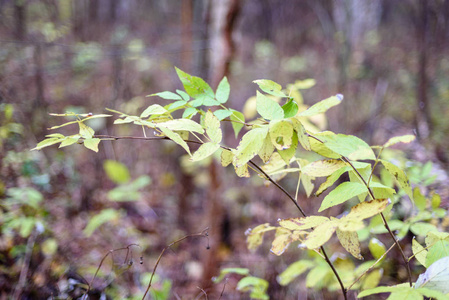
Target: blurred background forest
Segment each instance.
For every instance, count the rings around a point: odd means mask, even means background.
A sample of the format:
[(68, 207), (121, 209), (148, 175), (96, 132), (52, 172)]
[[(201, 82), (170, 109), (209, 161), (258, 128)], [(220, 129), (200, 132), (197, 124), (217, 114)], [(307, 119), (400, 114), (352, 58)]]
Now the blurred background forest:
[[(163, 99), (145, 98), (148, 94), (182, 88), (173, 66), (205, 79), (214, 89), (225, 74), (231, 85), (230, 107), (240, 110), (257, 89), (253, 79), (270, 79), (284, 85), (313, 77), (317, 84), (302, 93), (305, 104), (309, 105), (340, 92), (345, 95), (344, 103), (328, 112), (327, 126), (335, 132), (357, 135), (371, 144), (381, 144), (394, 135), (417, 134), (418, 140), (405, 148), (414, 184), (429, 190), (440, 190), (445, 209), (448, 203), (447, 180), (449, 131), (449, 0), (368, 1), (356, 0), (178, 0), (0, 0), (0, 226), (0, 299), (37, 299), (77, 297), (82, 295), (79, 283), (89, 283), (103, 257), (110, 250), (137, 244), (126, 258), (126, 251), (116, 251), (112, 257), (116, 267), (126, 266), (132, 256), (134, 263), (124, 274), (112, 276), (110, 257), (106, 260), (92, 288), (95, 295), (107, 294), (111, 299), (140, 299), (160, 251), (177, 238), (209, 228), (210, 239), (191, 238), (167, 251), (159, 266), (152, 296), (167, 299), (198, 299), (207, 296), (218, 300), (224, 284), (213, 284), (211, 280), (223, 267), (247, 267), (253, 275), (266, 279), (270, 284), (268, 292), (272, 299), (322, 299), (324, 292), (307, 290), (302, 279), (284, 288), (277, 283), (276, 276), (298, 258), (298, 249), (279, 257), (270, 254), (268, 243), (254, 253), (247, 251), (244, 232), (247, 228), (282, 218), (292, 217), (290, 204), (278, 190), (264, 184), (261, 178), (239, 179), (232, 171), (209, 163), (194, 166), (187, 162), (182, 150), (171, 142), (126, 141), (102, 142), (98, 154), (79, 146), (29, 151), (51, 131), (46, 129), (62, 121), (47, 114), (65, 112), (104, 113), (106, 107), (136, 115), (152, 103), (166, 104)], [(141, 129), (129, 126), (112, 126), (112, 120), (89, 123), (100, 134), (141, 136)], [(248, 296), (234, 290), (238, 279), (231, 276), (221, 299), (240, 299)], [(317, 205), (302, 194), (300, 200), (308, 211), (317, 212)], [(237, 142), (230, 128), (224, 128), (228, 145), (235, 147)], [(385, 274), (382, 283), (401, 282), (402, 276)], [(289, 191), (294, 191), (296, 182), (285, 178), (282, 183)], [(107, 175), (108, 168), (125, 176), (118, 180)], [(111, 160), (125, 164), (125, 170)]]

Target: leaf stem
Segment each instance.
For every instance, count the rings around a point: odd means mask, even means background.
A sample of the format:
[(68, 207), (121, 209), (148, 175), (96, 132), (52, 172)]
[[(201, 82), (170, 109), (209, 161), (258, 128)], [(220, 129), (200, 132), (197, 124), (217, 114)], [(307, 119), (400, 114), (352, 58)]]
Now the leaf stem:
[(366, 274), (374, 268), (376, 264), (377, 264), (385, 257), (387, 253), (391, 251), (396, 244), (394, 242), (389, 249), (385, 252), (382, 255), (377, 261), (360, 275), (347, 289), (350, 290), (352, 286), (356, 283)]

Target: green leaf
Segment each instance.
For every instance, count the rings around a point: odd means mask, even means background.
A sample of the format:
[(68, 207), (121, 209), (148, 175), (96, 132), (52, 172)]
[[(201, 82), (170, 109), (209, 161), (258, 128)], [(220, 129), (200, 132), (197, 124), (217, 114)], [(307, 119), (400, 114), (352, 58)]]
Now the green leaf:
[(360, 243), (358, 237), (357, 232), (348, 231), (344, 231), (337, 228), (336, 233), (341, 245), (354, 257), (360, 260), (363, 259), (363, 258), (360, 251)]
[(342, 168), (341, 168), (335, 171), (327, 178), (325, 182), (322, 183), (316, 192), (315, 195), (318, 196), (326, 190), (336, 182), (341, 176), (341, 175), (350, 170), (352, 170), (353, 169), (349, 166), (346, 167)]
[(177, 73), (179, 78), (181, 81), (187, 94), (194, 98), (196, 98), (203, 94), (213, 99), (214, 98), (214, 94), (212, 88), (202, 79), (198, 77), (192, 76), (175, 67)]
[(220, 121), (231, 116), (232, 115), (232, 111), (227, 109), (221, 109), (214, 111), (214, 114)]
[(243, 127), (245, 122), (245, 118), (243, 114), (244, 113), (231, 109), (232, 113), (230, 116), (231, 122), (232, 120), (232, 125), (235, 135), (236, 138)]
[(365, 192), (367, 192), (367, 188), (362, 184), (355, 182), (344, 182), (338, 186), (327, 195), (323, 200), (320, 207), (319, 212), (334, 206), (345, 202), (350, 199), (359, 195)]
[(166, 122), (156, 123), (154, 125), (159, 128), (166, 128), (172, 131), (187, 131), (196, 132), (201, 134), (205, 132), (204, 131), (201, 125), (192, 120), (188, 119), (174, 119), (176, 120), (171, 120)]
[(129, 181), (131, 177), (130, 176), (128, 168), (123, 164), (117, 161), (113, 160), (105, 160), (103, 164), (103, 167), (107, 175), (110, 180), (117, 184), (120, 184), (125, 183)]
[(272, 143), (278, 150), (282, 150), (289, 149), (292, 143), (293, 127), (291, 123), (285, 120), (270, 122), (269, 127), (269, 133)]
[(371, 148), (367, 143), (360, 139), (354, 136), (341, 134), (334, 135), (324, 136), (321, 138), (324, 143), (324, 145), (334, 152), (339, 154), (345, 156), (351, 160), (362, 160), (366, 159), (375, 160), (376, 156)]
[(389, 147), (398, 143), (409, 143), (416, 139), (414, 135), (402, 135), (404, 136), (399, 136), (390, 138), (383, 146), (385, 148)]
[(181, 96), (184, 101), (188, 101), (190, 100), (190, 96), (185, 92), (181, 90), (178, 90), (177, 88), (176, 92)]
[(227, 102), (229, 97), (230, 91), (230, 86), (226, 77), (223, 77), (223, 78), (220, 82), (217, 88), (216, 95), (216, 99), (222, 104)]
[(409, 180), (405, 172), (395, 165), (389, 162), (384, 160), (380, 160), (380, 161), (390, 174), (395, 178), (399, 185), (406, 193), (410, 198), (413, 202), (413, 195), (412, 188), (411, 188)]
[(443, 293), (439, 291), (432, 288), (433, 289), (425, 288), (418, 288), (417, 291), (427, 298), (431, 299), (440, 300), (449, 300), (449, 295)]
[(199, 161), (204, 159), (208, 157), (218, 150), (220, 147), (221, 146), (215, 143), (203, 143), (198, 149), (192, 156), (190, 159), (192, 161)]
[(268, 132), (268, 126), (259, 128), (255, 128), (246, 133), (242, 138), (235, 152), (234, 163), (237, 168), (245, 164), (255, 156), (259, 152), (263, 145), (264, 140)]
[(70, 136), (65, 138), (61, 143), (59, 147), (60, 148), (64, 147), (69, 146), (78, 142), (79, 138), (79, 135), (73, 135), (75, 136)]
[(339, 94), (336, 95), (323, 100), (313, 105), (304, 111), (300, 112), (298, 116), (304, 117), (308, 117), (323, 113), (325, 112), (332, 107), (337, 105), (340, 104), (343, 98), (343, 95)]
[(256, 108), (258, 113), (264, 118), (268, 120), (274, 120), (283, 119), (284, 117), (284, 112), (280, 105), (275, 101), (257, 91)]
[(269, 298), (267, 294), (266, 293), (269, 283), (265, 280), (257, 277), (249, 276), (248, 276), (243, 278), (238, 282), (237, 286), (237, 290), (242, 291), (250, 291), (250, 297), (253, 299), (259, 299), (268, 300)]
[(98, 138), (88, 138), (90, 139), (85, 139), (83, 144), (84, 144), (85, 147), (95, 152), (98, 152), (98, 146), (101, 140)]
[(284, 118), (288, 118), (293, 117), (297, 114), (298, 110), (298, 106), (296, 102), (291, 98), (282, 106), (282, 108), (284, 112)]
[(341, 160), (333, 159), (330, 159), (326, 160), (321, 160), (313, 162), (307, 165), (303, 168), (302, 167), (302, 172), (303, 172), (310, 176), (317, 177), (323, 177), (332, 175), (335, 172), (342, 168), (347, 167), (346, 163)]
[(164, 99), (171, 100), (182, 100), (181, 96), (179, 96), (179, 95), (169, 91), (166, 91), (157, 93), (151, 94), (146, 97), (157, 96)]
[(418, 279), (415, 284), (415, 288), (423, 287), (441, 292), (445, 294), (449, 293), (449, 284), (448, 286), (449, 278), (449, 256), (440, 259), (431, 264), (423, 274), (419, 275)]
[(145, 109), (140, 116), (140, 118), (146, 118), (150, 116), (151, 115), (160, 115), (168, 112), (165, 108), (160, 105), (156, 104), (154, 104)]
[(432, 209), (434, 209), (435, 211), (435, 209), (439, 208), (439, 207), (441, 203), (441, 198), (439, 194), (433, 194), (431, 200), (431, 205)]
[(222, 281), (228, 273), (229, 274), (236, 274), (240, 275), (245, 276), (249, 275), (249, 269), (245, 268), (225, 268), (220, 270), (220, 275), (217, 277), (212, 278), (212, 280), (214, 283), (218, 283)]
[[(335, 133), (328, 131), (323, 131), (325, 132), (315, 133), (313, 135), (309, 136), (309, 140), (310, 146), (312, 151), (325, 157), (336, 159), (337, 159), (341, 158), (341, 156), (330, 149), (322, 142), (325, 138), (330, 137), (335, 135)], [(321, 139), (319, 140), (321, 141), (316, 140), (315, 138)]]
[(438, 229), (433, 224), (421, 222), (416, 222), (418, 223), (413, 223), (410, 227), (410, 231), (417, 236), (426, 236), (429, 232), (430, 231), (438, 231)]
[(222, 131), (220, 127), (220, 122), (216, 116), (210, 111), (209, 110), (206, 114), (204, 122), (205, 126), (206, 132), (212, 142), (217, 144), (221, 142), (222, 140)]
[(131, 182), (126, 184), (122, 184), (113, 189), (108, 192), (107, 196), (109, 200), (119, 202), (123, 202), (136, 201), (140, 199), (141, 195), (139, 189), (143, 188), (151, 183), (151, 178), (148, 176), (141, 176)]
[(117, 210), (113, 209), (104, 209), (99, 213), (92, 217), (89, 221), (83, 232), (85, 236), (90, 237), (97, 228), (101, 226), (101, 225), (110, 221), (118, 219), (120, 217), (120, 213)]
[(31, 151), (36, 150), (41, 150), (43, 148), (56, 144), (61, 142), (61, 139), (59, 138), (47, 138), (37, 144), (35, 148), (31, 149)]
[(413, 238), (412, 243), (412, 248), (413, 254), (416, 259), (419, 263), (425, 267), (427, 267), (426, 262), (426, 258), (428, 251), (418, 242), (417, 242), (415, 238)]
[(361, 289), (364, 290), (373, 288), (377, 287), (379, 283), (383, 276), (383, 269), (374, 269), (376, 270), (372, 270), (368, 275), (364, 276), (363, 283)]
[[(447, 233), (439, 233), (441, 232), (430, 231), (427, 235), (426, 240), (426, 244), (428, 247), (431, 246), (428, 251), (426, 258), (426, 265), (429, 266), (440, 259), (449, 256), (449, 242), (447, 239)], [(443, 237), (446, 236), (446, 238)]]
[(376, 260), (380, 258), (386, 251), (386, 247), (385, 246), (382, 242), (375, 238), (372, 238), (370, 241), (368, 246), (371, 253)]
[(295, 118), (290, 119), (292, 120), (293, 127), (298, 136), (298, 140), (301, 145), (305, 150), (310, 151), (311, 149), (311, 147), (309, 139), (306, 131), (304, 127), (301, 122), (297, 119)]
[(261, 79), (259, 80), (252, 81), (257, 84), (261, 90), (271, 95), (279, 97), (287, 97), (282, 91), (282, 86), (275, 82), (271, 80), (263, 79)]
[(167, 106), (165, 106), (169, 109), (167, 110), (173, 111), (177, 109), (186, 105), (187, 103), (187, 101), (183, 100), (178, 100), (180, 101), (176, 101), (171, 104)]
[(306, 287), (309, 288), (313, 288), (317, 290), (325, 285), (324, 283), (326, 277), (328, 273), (328, 269), (329, 268), (324, 265), (318, 265), (308, 272), (306, 279)]
[[(418, 291), (404, 283), (399, 285), (393, 286), (381, 286), (371, 289), (365, 290), (359, 293), (357, 297), (360, 298), (368, 296), (375, 294), (384, 293), (393, 293), (397, 294), (400, 298), (395, 298), (391, 300), (393, 300), (397, 299), (398, 300), (403, 300), (407, 299), (408, 300), (417, 299), (422, 300), (422, 295), (421, 297)], [(417, 295), (420, 298), (416, 298)], [(411, 297), (409, 298), (406, 297)]]
[(187, 107), (183, 113), (182, 117), (183, 119), (188, 118), (190, 118), (197, 114), (197, 109), (196, 109), (193, 107), (188, 107), (188, 109)]
[(92, 139), (92, 138), (94, 134), (95, 133), (93, 129), (86, 125), (82, 122), (78, 122), (79, 126), (79, 133), (81, 136), (82, 137), (86, 139)]
[(305, 272), (309, 269), (314, 266), (314, 262), (307, 260), (300, 260), (296, 262), (287, 267), (282, 273), (278, 275), (277, 279), (278, 283), (282, 286), (286, 286), (296, 278)]
[(185, 149), (188, 154), (191, 155), (190, 150), (186, 142), (182, 139), (180, 135), (176, 133), (165, 127), (160, 127), (160, 129), (164, 134), (166, 136), (174, 142), (176, 143)]

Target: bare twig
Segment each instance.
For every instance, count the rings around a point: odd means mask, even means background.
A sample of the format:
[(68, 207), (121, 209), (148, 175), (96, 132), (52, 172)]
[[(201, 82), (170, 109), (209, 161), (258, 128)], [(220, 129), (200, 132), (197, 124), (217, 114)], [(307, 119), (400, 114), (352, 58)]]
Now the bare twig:
[(138, 244), (129, 244), (128, 246), (121, 248), (111, 250), (110, 249), (106, 255), (104, 255), (93, 277), (88, 285), (88, 287), (82, 298), (82, 300), (88, 299), (87, 298), (88, 294), (98, 273), (106, 258), (110, 255), (112, 256), (114, 252), (123, 250), (127, 250), (126, 258), (125, 259), (125, 264), (131, 247), (133, 246), (140, 247)]
[(152, 285), (152, 281), (155, 274), (157, 268), (165, 251), (174, 245), (181, 242), (186, 239), (192, 237), (200, 236), (201, 237), (208, 237), (208, 228), (206, 228), (206, 229), (199, 233), (187, 235), (171, 243), (163, 249), (158, 258), (152, 272), (148, 286), (142, 298), (142, 300), (144, 300), (150, 289)]
[(347, 289), (350, 290), (352, 286), (360, 280), (363, 276), (374, 268), (376, 264), (380, 262), (386, 255), (389, 251), (391, 251), (396, 244), (394, 242), (391, 247), (383, 254), (382, 255), (377, 261), (360, 275)]
[(36, 239), (39, 233), (37, 228), (34, 228), (31, 234), (28, 239), (26, 247), (25, 255), (23, 260), (23, 264), (21, 270), (18, 283), (15, 289), (14, 296), (13, 294), (13, 299), (19, 299), (23, 289), (25, 286), (31, 258), (33, 248), (35, 244)]

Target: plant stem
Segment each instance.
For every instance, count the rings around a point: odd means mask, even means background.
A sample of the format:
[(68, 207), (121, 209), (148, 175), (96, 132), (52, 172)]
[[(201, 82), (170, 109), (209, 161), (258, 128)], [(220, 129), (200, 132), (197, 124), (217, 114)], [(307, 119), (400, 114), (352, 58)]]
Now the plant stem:
[(352, 286), (356, 283), (366, 274), (375, 267), (376, 264), (385, 257), (387, 253), (391, 251), (396, 244), (394, 242), (389, 249), (371, 266), (360, 275), (348, 288), (348, 290), (350, 290)]
[(147, 288), (142, 298), (142, 300), (144, 300), (150, 289), (152, 284), (152, 281), (159, 263), (160, 263), (162, 257), (166, 250), (170, 248), (172, 246), (190, 237), (200, 236), (205, 237), (209, 236), (207, 232), (208, 228), (206, 228), (206, 229), (199, 233), (187, 235), (171, 243), (163, 249), (159, 256), (153, 269), (153, 271)]

